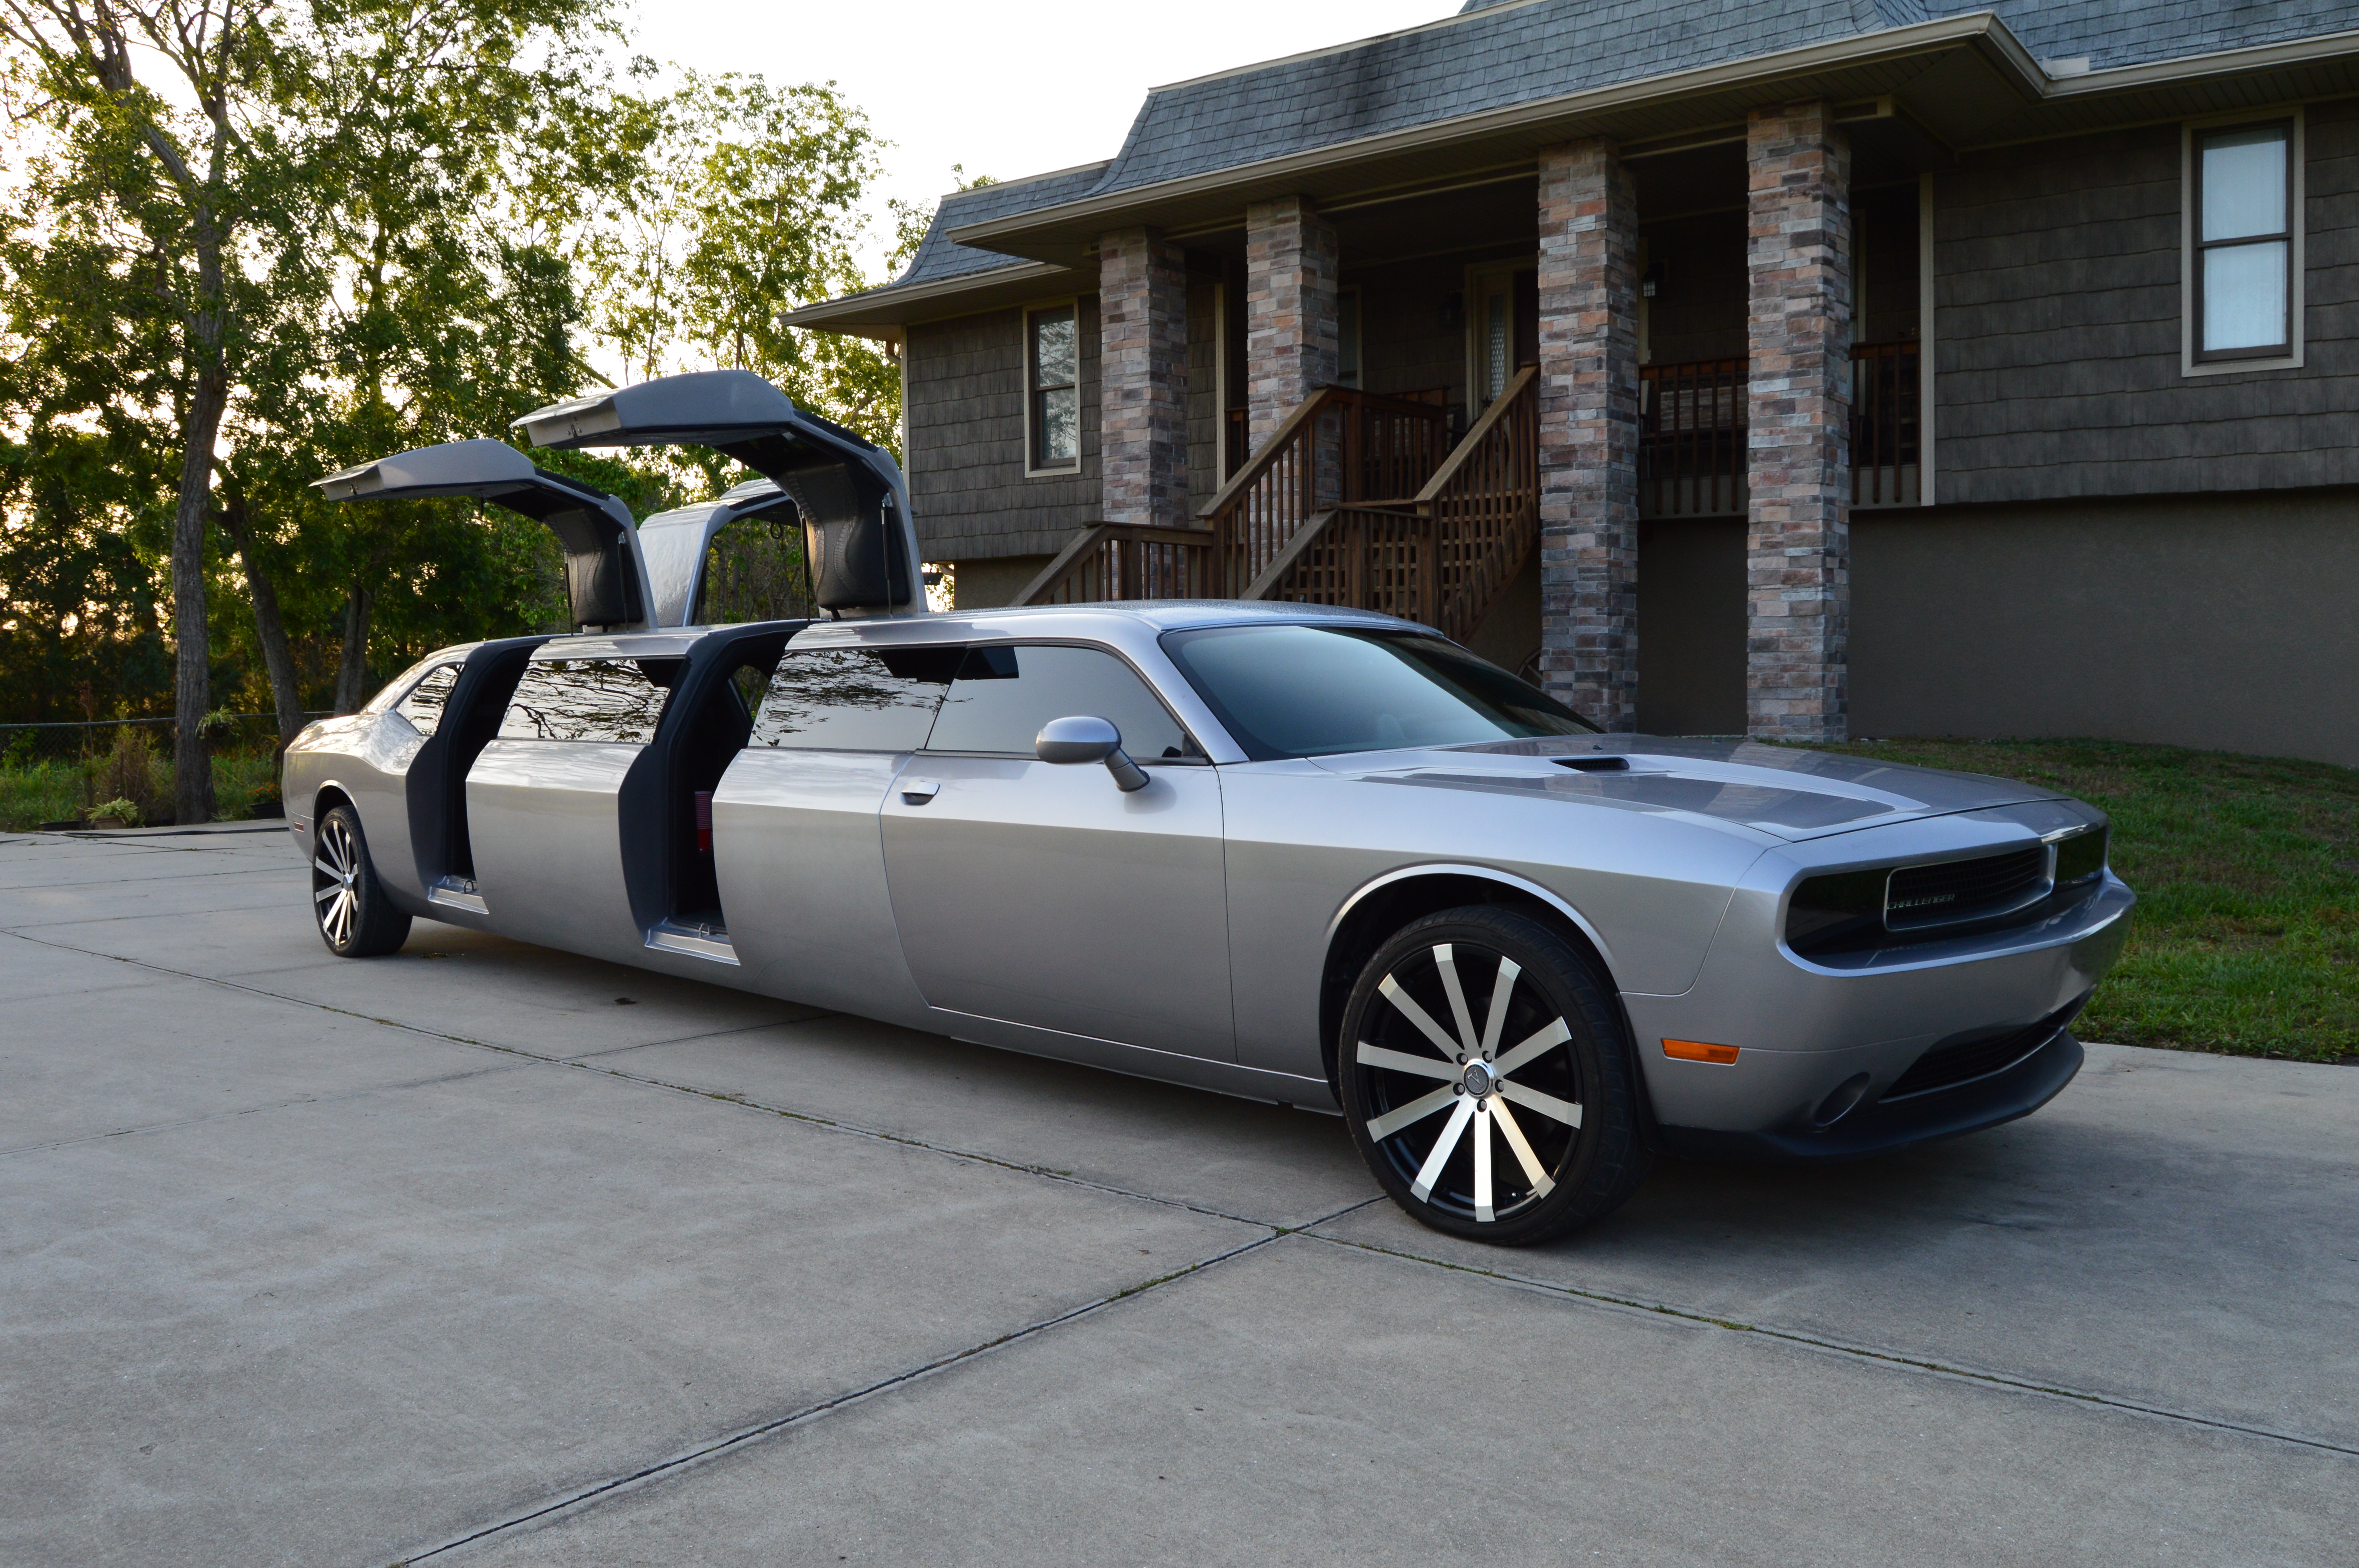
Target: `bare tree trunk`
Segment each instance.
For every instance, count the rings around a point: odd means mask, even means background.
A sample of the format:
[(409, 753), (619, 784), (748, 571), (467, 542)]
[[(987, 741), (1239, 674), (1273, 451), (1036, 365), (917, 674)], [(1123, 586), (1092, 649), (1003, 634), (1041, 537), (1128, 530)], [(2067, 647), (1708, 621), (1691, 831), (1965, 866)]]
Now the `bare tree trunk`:
[(256, 628), (273, 695), (278, 735), (277, 750), (282, 752), (305, 725), (299, 685), (273, 579), (253, 547), (249, 519), (243, 496), (233, 493), (226, 498), (220, 515), (224, 528), (237, 546), (247, 581), (254, 609)]
[(335, 698), (337, 713), (356, 712), (367, 697), (365, 663), (368, 623), (374, 596), (371, 590), (355, 583), (349, 591), (346, 620)]
[(209, 512), (215, 443), (227, 396), (227, 378), (217, 361), (219, 322), (211, 322), (216, 362), (196, 377), (189, 406), (171, 551), (171, 575), (176, 646), (174, 792), (176, 821), (184, 826), (210, 821), (215, 808), (210, 743), (201, 728), (210, 706), (210, 657), (204, 568), (205, 520)]

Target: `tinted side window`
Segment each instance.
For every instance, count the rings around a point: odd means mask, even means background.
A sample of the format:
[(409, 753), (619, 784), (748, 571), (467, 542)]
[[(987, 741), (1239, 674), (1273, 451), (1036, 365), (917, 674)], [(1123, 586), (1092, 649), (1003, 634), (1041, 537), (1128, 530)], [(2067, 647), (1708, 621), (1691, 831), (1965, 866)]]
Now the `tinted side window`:
[(396, 709), (422, 735), (431, 736), (438, 727), (460, 671), (460, 665), (444, 665), (430, 672), (396, 705)]
[(605, 741), (643, 744), (651, 740), (682, 661), (586, 659), (536, 661), (527, 665), (499, 728), (501, 738)]
[(897, 650), (822, 650), (787, 653), (772, 676), (755, 722), (751, 744), (802, 749), (905, 752), (921, 748), (963, 650), (955, 647)]
[(996, 646), (969, 650), (950, 687), (927, 744), (929, 750), (1032, 754), (1039, 730), (1053, 718), (1093, 715), (1112, 721), (1121, 732), (1125, 751), (1141, 762), (1200, 754), (1153, 692), (1127, 665), (1113, 654), (1094, 649), (1057, 646)]

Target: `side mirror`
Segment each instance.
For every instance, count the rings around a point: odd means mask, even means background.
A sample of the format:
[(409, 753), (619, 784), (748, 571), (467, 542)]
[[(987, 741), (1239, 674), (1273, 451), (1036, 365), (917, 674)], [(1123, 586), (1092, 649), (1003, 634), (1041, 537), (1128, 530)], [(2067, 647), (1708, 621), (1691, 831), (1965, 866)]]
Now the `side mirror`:
[(1044, 726), (1036, 739), (1036, 754), (1041, 762), (1056, 764), (1103, 762), (1121, 790), (1126, 793), (1145, 788), (1150, 779), (1122, 749), (1118, 728), (1104, 719), (1088, 716), (1072, 716), (1053, 719)]

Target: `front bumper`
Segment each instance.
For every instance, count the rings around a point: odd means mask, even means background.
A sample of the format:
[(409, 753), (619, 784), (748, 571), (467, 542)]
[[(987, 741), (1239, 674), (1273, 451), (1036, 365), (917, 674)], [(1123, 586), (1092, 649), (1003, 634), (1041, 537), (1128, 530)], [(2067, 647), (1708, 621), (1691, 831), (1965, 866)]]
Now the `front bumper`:
[(2085, 1058), (2082, 1045), (2068, 1030), (2059, 1028), (2047, 1043), (2001, 1072), (1951, 1087), (1883, 1102), (1872, 1097), (1823, 1130), (1802, 1123), (1753, 1131), (1728, 1131), (1668, 1125), (1656, 1129), (1662, 1152), (1687, 1158), (1717, 1160), (1841, 1161), (1883, 1153), (1979, 1130), (2026, 1116), (2048, 1103), (2073, 1079)]

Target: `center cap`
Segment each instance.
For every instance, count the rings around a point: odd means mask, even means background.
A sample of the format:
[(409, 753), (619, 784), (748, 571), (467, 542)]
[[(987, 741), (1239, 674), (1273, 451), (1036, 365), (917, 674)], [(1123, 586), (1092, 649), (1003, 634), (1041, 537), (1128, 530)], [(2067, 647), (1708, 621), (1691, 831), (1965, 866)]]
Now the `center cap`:
[(1462, 1087), (1468, 1095), (1479, 1098), (1489, 1094), (1493, 1087), (1493, 1076), (1486, 1065), (1477, 1061), (1468, 1065), (1462, 1080)]

